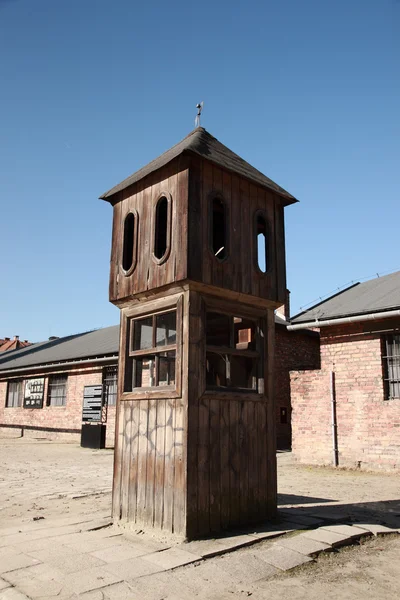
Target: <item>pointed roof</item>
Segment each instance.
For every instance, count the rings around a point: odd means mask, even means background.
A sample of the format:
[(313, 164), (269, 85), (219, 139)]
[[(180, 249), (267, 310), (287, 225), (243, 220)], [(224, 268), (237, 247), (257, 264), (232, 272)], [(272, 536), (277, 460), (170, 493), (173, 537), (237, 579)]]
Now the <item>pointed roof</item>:
[(151, 173), (164, 166), (175, 158), (184, 153), (193, 153), (202, 157), (222, 167), (227, 170), (238, 174), (254, 182), (275, 192), (286, 199), (285, 205), (291, 204), (297, 202), (296, 198), (252, 166), (220, 142), (202, 127), (198, 127), (177, 144), (157, 158), (108, 191), (103, 194), (100, 199), (108, 200), (115, 194), (123, 190), (142, 179)]

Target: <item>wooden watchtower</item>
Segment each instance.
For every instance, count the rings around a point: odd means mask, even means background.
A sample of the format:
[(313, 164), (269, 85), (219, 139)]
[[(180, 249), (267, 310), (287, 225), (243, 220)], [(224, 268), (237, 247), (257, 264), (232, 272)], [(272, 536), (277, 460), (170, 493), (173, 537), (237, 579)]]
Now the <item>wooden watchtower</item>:
[(121, 309), (120, 361), (113, 491), (113, 520), (174, 533), (190, 539), (227, 529), (273, 518), (277, 506), (273, 377), (274, 339), (274, 310), (285, 302), (286, 286), (284, 227), (284, 207), (295, 202), (295, 198), (227, 148), (200, 126), (178, 144), (100, 197), (113, 205), (113, 226), (109, 299)]

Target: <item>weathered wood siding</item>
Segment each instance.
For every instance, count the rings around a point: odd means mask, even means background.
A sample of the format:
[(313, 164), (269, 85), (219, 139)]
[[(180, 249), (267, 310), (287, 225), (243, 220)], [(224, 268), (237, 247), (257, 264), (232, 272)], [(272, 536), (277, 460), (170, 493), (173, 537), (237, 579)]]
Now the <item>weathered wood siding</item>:
[[(188, 278), (215, 286), (281, 303), (285, 302), (286, 292), (285, 244), (284, 235), (284, 207), (279, 196), (268, 190), (206, 161), (201, 159), (193, 159), (190, 167), (189, 180), (189, 204), (188, 227), (189, 247)], [(210, 218), (210, 200), (216, 193), (221, 195), (228, 209), (228, 226), (229, 254), (226, 260), (218, 261), (212, 253), (209, 242)], [(257, 245), (255, 233), (255, 214), (261, 210), (265, 214), (268, 226), (269, 250), (271, 266), (267, 273), (262, 273), (256, 268), (257, 258)]]
[(276, 510), (276, 475), (274, 401), (272, 390), (274, 321), (272, 309), (265, 314), (267, 333), (265, 347), (265, 362), (264, 366), (265, 394), (217, 392), (206, 391), (205, 380), (205, 311), (202, 296), (192, 290), (189, 294), (189, 332), (188, 423), (187, 475), (188, 487), (187, 512), (187, 536), (192, 538), (251, 523), (259, 522), (274, 517)]
[(184, 434), (184, 412), (182, 399), (168, 399), (124, 401), (119, 403), (119, 426), (116, 452), (118, 457), (116, 465), (113, 496), (113, 517), (118, 521), (136, 523), (140, 525), (185, 535), (186, 500), (184, 462), (185, 447)]
[[(205, 345), (205, 309), (211, 301), (223, 308), (224, 304), (232, 309), (232, 304), (205, 296), (196, 291), (188, 290), (183, 292), (182, 331), (182, 378), (181, 395), (176, 398), (162, 398), (153, 396), (162, 392), (148, 392), (148, 398), (134, 399), (134, 393), (122, 393), (124, 345), (126, 341), (126, 320), (121, 318), (121, 363), (119, 373), (118, 419), (115, 458), (113, 498), (113, 516), (116, 521), (135, 523), (142, 527), (155, 528), (175, 533), (191, 539), (242, 525), (263, 521), (274, 516), (276, 509), (275, 427), (273, 390), (274, 310), (256, 309), (252, 306), (234, 305), (238, 313), (251, 314), (262, 319), (265, 333), (263, 393), (234, 393), (206, 390)], [(160, 297), (151, 303), (159, 308), (163, 302)], [(170, 305), (171, 301), (167, 296), (164, 303)]]
[[(120, 300), (132, 297), (136, 294), (157, 288), (186, 278), (187, 256), (187, 223), (188, 171), (186, 157), (180, 157), (166, 166), (150, 175), (124, 191), (114, 206), (112, 244), (110, 266), (110, 276), (109, 295), (110, 301), (116, 303)], [(161, 265), (153, 259), (153, 253), (155, 222), (155, 212), (157, 201), (162, 193), (170, 194), (172, 199), (170, 252), (168, 258)], [(135, 210), (138, 217), (137, 264), (131, 275), (126, 276), (121, 267), (123, 244), (124, 219), (131, 210)]]

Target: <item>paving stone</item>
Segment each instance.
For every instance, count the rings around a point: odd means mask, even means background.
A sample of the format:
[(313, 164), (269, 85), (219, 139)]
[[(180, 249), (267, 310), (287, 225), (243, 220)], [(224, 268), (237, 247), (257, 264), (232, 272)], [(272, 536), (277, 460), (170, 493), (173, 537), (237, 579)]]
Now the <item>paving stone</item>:
[(355, 540), (359, 539), (362, 537), (369, 537), (370, 533), (356, 526), (345, 525), (341, 525), (328, 525), (321, 528), (321, 529), (333, 532), (342, 535), (348, 536), (350, 539)]
[(21, 553), (22, 554), (12, 555), (6, 558), (6, 556), (1, 559), (0, 566), (0, 575), (14, 570), (20, 569), (34, 565), (39, 563), (39, 560), (36, 559)]
[[(211, 600), (213, 594), (217, 595), (220, 599), (224, 597), (230, 597), (229, 592), (233, 593), (237, 592), (237, 587), (230, 574), (219, 566), (221, 560), (214, 560), (212, 561), (206, 561), (188, 566), (183, 569), (178, 569), (171, 572), (165, 572), (164, 575), (180, 582), (183, 587), (191, 591), (187, 595), (187, 600), (198, 597), (204, 598), (207, 593), (207, 600)], [(233, 595), (232, 598), (238, 597)]]
[(363, 529), (367, 531), (376, 536), (383, 535), (391, 533), (399, 533), (399, 529), (393, 529), (383, 525), (375, 524), (356, 523), (357, 528)]
[(113, 546), (99, 550), (90, 553), (90, 555), (99, 559), (107, 563), (111, 563), (125, 560), (153, 553), (153, 548), (149, 548), (146, 544), (136, 544), (126, 542), (128, 543)]
[(335, 548), (349, 544), (352, 540), (346, 535), (335, 533), (331, 531), (321, 528), (315, 530), (304, 532), (304, 536), (317, 541), (330, 545)]
[(58, 569), (62, 572), (67, 574), (77, 572), (85, 569), (89, 569), (102, 566), (106, 563), (100, 559), (88, 554), (79, 553), (70, 548), (63, 546), (53, 548), (53, 550), (47, 549), (30, 553), (32, 555), (40, 560), (40, 561)]
[(296, 536), (292, 537), (283, 538), (277, 541), (276, 544), (283, 547), (287, 548), (305, 555), (312, 556), (316, 555), (323, 551), (328, 551), (333, 550), (331, 546), (325, 543), (308, 538), (303, 534), (301, 534)]
[(244, 556), (243, 553), (233, 553), (225, 555), (218, 560), (218, 567), (222, 569), (230, 575), (235, 582), (247, 584), (278, 574), (279, 570), (273, 566), (267, 563), (254, 553), (247, 552)]
[(216, 545), (221, 548), (222, 553), (223, 552), (240, 548), (245, 547), (251, 545), (255, 543), (254, 536), (249, 535), (245, 534), (243, 535), (239, 534), (237, 535), (228, 536), (221, 538), (216, 538), (215, 541)]
[(55, 595), (59, 598), (69, 591), (72, 595), (72, 590), (67, 590), (64, 584), (64, 575), (61, 571), (44, 564), (41, 564), (7, 573), (3, 577), (10, 583), (25, 594), (31, 598), (36, 598), (46, 596)]
[(209, 558), (220, 554), (224, 552), (223, 548), (216, 544), (214, 538), (209, 540), (201, 540), (190, 542), (186, 542), (179, 544), (176, 548), (204, 558)]
[(169, 571), (146, 576), (135, 579), (131, 586), (127, 586), (128, 590), (123, 588), (117, 588), (123, 584), (117, 584), (109, 588), (102, 590), (104, 597), (99, 599), (95, 598), (87, 600), (156, 600), (178, 598), (181, 600), (190, 600), (194, 597), (190, 589), (174, 576), (175, 571), (171, 572)]
[(22, 551), (23, 550), (14, 546), (10, 546), (8, 547), (4, 547), (0, 548), (0, 562), (2, 561), (3, 557), (11, 556), (19, 554), (21, 554)]
[(11, 584), (10, 583), (6, 581), (1, 578), (0, 579), (0, 590), (6, 589), (6, 588), (10, 587)]
[(267, 549), (258, 551), (257, 556), (270, 565), (283, 571), (289, 570), (306, 563), (313, 562), (311, 558), (290, 549), (282, 547), (275, 543), (274, 545)]
[(164, 551), (152, 553), (142, 557), (142, 559), (148, 561), (160, 568), (157, 570), (167, 570), (186, 565), (203, 559), (202, 557), (178, 548), (170, 548)]
[(112, 574), (118, 577), (118, 581), (127, 581), (128, 583), (136, 579), (136, 578), (152, 574), (164, 570), (163, 568), (141, 558), (135, 558), (118, 562), (106, 564), (103, 568), (104, 572)]
[[(124, 582), (121, 582), (96, 590), (85, 593), (81, 595), (82, 600), (136, 600), (136, 598), (141, 598), (135, 588), (134, 595), (132, 589), (129, 585)], [(160, 598), (160, 595), (157, 597)]]
[(292, 532), (306, 529), (306, 526), (302, 524), (289, 521), (283, 521), (279, 524), (269, 525), (262, 526), (257, 528), (251, 533), (251, 537), (256, 537), (260, 539), (268, 539), (276, 537), (285, 535)]
[(21, 592), (15, 589), (10, 587), (0, 592), (0, 600), (30, 600), (28, 597)]
[(65, 576), (64, 581), (65, 586), (77, 594), (81, 594), (86, 592), (104, 587), (109, 585), (123, 581), (124, 577), (107, 571), (104, 567), (96, 567), (91, 569), (83, 570)]

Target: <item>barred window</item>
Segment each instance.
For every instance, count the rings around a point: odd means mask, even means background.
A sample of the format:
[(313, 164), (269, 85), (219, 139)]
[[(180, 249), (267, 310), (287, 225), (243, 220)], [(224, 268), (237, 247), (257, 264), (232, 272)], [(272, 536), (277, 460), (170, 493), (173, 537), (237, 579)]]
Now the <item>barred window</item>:
[(104, 403), (108, 406), (115, 406), (117, 398), (117, 376), (118, 370), (117, 366), (111, 366), (105, 368), (103, 372), (103, 381)]
[(48, 389), (47, 406), (66, 406), (67, 379), (67, 375), (56, 375), (49, 377), (48, 385)]
[(16, 381), (11, 381), (8, 383), (8, 387), (6, 401), (6, 407), (21, 407), (22, 405), (23, 383), (21, 379)]
[(382, 354), (384, 378), (385, 398), (387, 400), (396, 398), (400, 398), (400, 335), (391, 334), (382, 337)]

